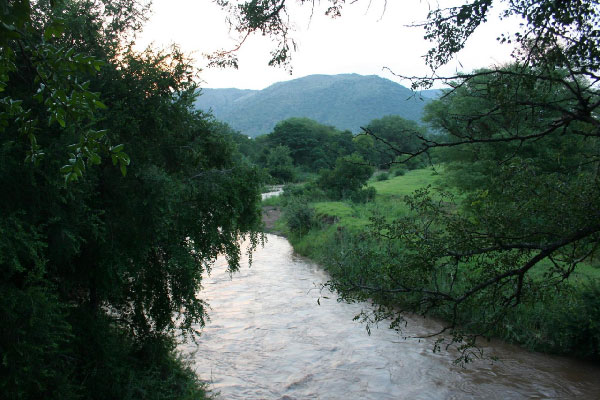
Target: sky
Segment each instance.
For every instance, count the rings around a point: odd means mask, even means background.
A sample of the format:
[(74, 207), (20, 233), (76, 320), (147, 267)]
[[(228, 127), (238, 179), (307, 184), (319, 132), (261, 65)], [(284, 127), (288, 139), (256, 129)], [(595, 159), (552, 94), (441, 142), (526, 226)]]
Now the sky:
[[(276, 82), (298, 78), (312, 74), (328, 74), (355, 73), (363, 75), (379, 75), (409, 87), (409, 82), (396, 77), (384, 67), (398, 74), (408, 76), (428, 74), (429, 70), (422, 57), (432, 45), (423, 38), (425, 32), (422, 28), (408, 26), (425, 20), (430, 2), (422, 0), (388, 0), (384, 11), (384, 0), (367, 0), (359, 1), (342, 9), (342, 18), (332, 19), (324, 15), (326, 0), (316, 7), (312, 15), (310, 7), (299, 7), (295, 1), (290, 1), (290, 20), (295, 29), (291, 36), (297, 41), (298, 49), (291, 60), (292, 74), (284, 69), (268, 67), (269, 53), (276, 47), (269, 37), (256, 36), (248, 39), (238, 53), (239, 69), (206, 68), (207, 60), (203, 55), (217, 50), (234, 48), (237, 42), (236, 31), (230, 31), (225, 19), (227, 14), (210, 0), (154, 0), (150, 18), (137, 41), (137, 48), (141, 50), (149, 45), (160, 49), (176, 42), (184, 52), (194, 57), (196, 66), (203, 69), (200, 75), (201, 87), (220, 88), (262, 89)], [(514, 29), (517, 22), (511, 21), (498, 22), (498, 18), (490, 18), (490, 22), (481, 26), (456, 59), (438, 72), (448, 75), (461, 71), (467, 72), (477, 68), (506, 63), (509, 59), (510, 47), (498, 45), (495, 39), (502, 33)]]

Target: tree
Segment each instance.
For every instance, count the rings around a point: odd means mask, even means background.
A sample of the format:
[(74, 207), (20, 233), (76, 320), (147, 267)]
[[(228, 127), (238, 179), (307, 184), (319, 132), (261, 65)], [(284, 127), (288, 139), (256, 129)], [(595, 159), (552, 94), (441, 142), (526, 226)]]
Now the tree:
[[(336, 265), (331, 286), (348, 299), (374, 299), (381, 305), (375, 319), (393, 317), (395, 326), (401, 326), (403, 310), (443, 316), (448, 322), (447, 328), (464, 351), (465, 361), (474, 354), (467, 351), (477, 336), (502, 333), (506, 317), (522, 304), (547, 304), (570, 292), (569, 278), (581, 264), (592, 262), (600, 240), (600, 192), (598, 182), (599, 142), (584, 135), (593, 130), (593, 125), (580, 123), (541, 136), (535, 141), (517, 142), (505, 139), (515, 136), (539, 135), (539, 129), (552, 124), (564, 103), (566, 90), (560, 83), (532, 80), (528, 86), (518, 76), (520, 91), (508, 81), (509, 75), (502, 74), (505, 85), (497, 85), (497, 76), (483, 74), (452, 91), (428, 108), (426, 119), (447, 135), (436, 139), (449, 146), (443, 155), (447, 190), (439, 193), (426, 188), (404, 199), (411, 213), (391, 221), (383, 217), (374, 217), (367, 235), (369, 239), (354, 243)], [(597, 348), (564, 340), (562, 347), (556, 345), (552, 350), (598, 358)], [(552, 112), (530, 105), (545, 103), (552, 99), (556, 111)], [(597, 342), (600, 332), (591, 329), (585, 341)], [(453, 146), (469, 138), (470, 146)], [(599, 316), (590, 314), (587, 320), (591, 321)]]
[[(369, 154), (365, 154), (366, 158), (382, 168), (389, 168), (395, 161), (399, 154), (413, 154), (419, 150), (421, 143), (420, 138), (425, 137), (425, 129), (413, 121), (407, 120), (401, 117), (392, 115), (371, 121), (364, 130), (365, 133), (373, 138), (372, 147), (366, 150)], [(411, 168), (419, 167), (423, 165), (423, 161), (413, 158), (408, 163)]]
[(270, 149), (266, 158), (266, 166), (270, 175), (281, 183), (290, 182), (294, 181), (294, 170), (293, 161), (290, 155), (290, 149), (286, 146), (280, 146)]
[[(119, 164), (124, 175), (130, 159), (120, 145), (112, 145), (104, 131), (90, 129), (89, 124), (97, 111), (105, 108), (97, 93), (89, 88), (89, 78), (99, 71), (104, 62), (97, 57), (98, 48), (96, 44), (102, 41), (111, 58), (119, 46), (120, 38), (139, 28), (143, 20), (142, 14), (148, 7), (137, 2), (126, 5), (119, 3), (106, 7), (100, 2), (90, 2), (80, 5), (81, 15), (74, 15), (59, 2), (40, 1), (32, 7), (29, 1), (8, 1), (0, 5), (0, 46), (2, 53), (0, 60), (0, 92), (5, 92), (0, 101), (0, 134), (11, 127), (15, 134), (29, 142), (25, 160), (36, 164), (45, 154), (45, 149), (39, 143), (38, 131), (46, 129), (40, 121), (47, 121), (47, 128), (57, 125), (64, 129), (77, 132), (76, 142), (68, 145), (68, 156), (61, 170), (67, 182), (75, 180), (82, 176), (86, 167), (99, 164), (102, 153), (108, 153), (115, 164)], [(79, 17), (78, 23), (96, 24), (95, 29), (80, 32), (80, 43), (71, 43), (65, 40), (69, 35), (65, 34), (66, 20)], [(86, 18), (86, 12), (101, 13), (112, 21), (108, 24), (98, 27), (96, 22)], [(30, 81), (29, 87), (20, 84), (21, 91), (11, 90), (15, 79)], [(44, 119), (32, 118), (40, 108), (44, 110)]]
[(319, 177), (317, 183), (319, 187), (329, 194), (331, 198), (337, 200), (349, 198), (359, 198), (361, 190), (373, 173), (373, 167), (367, 164), (362, 157), (356, 154), (338, 158), (336, 161), (335, 168), (331, 170), (324, 169), (320, 171)]
[(337, 157), (351, 154), (353, 149), (352, 134), (348, 131), (341, 132), (333, 127), (324, 125), (307, 118), (290, 118), (278, 123), (272, 132), (264, 139), (269, 146), (283, 145), (288, 147), (295, 166), (303, 167), (307, 170), (315, 172), (322, 168), (333, 168)]
[[(22, 98), (17, 109), (0, 108), (3, 131), (0, 137), (0, 181), (5, 189), (0, 196), (0, 317), (4, 322), (0, 331), (0, 388), (6, 398), (202, 398), (202, 385), (175, 353), (175, 334), (190, 336), (206, 320), (206, 304), (198, 295), (202, 276), (219, 254), (225, 254), (233, 271), (241, 258), (239, 239), (248, 236), (253, 246), (258, 244), (260, 184), (258, 171), (239, 161), (233, 142), (225, 136), (211, 118), (193, 109), (196, 70), (176, 47), (164, 52), (133, 52), (126, 37), (138, 29), (144, 6), (130, 1), (67, 1), (59, 2), (11, 2), (2, 4), (2, 59), (5, 75), (1, 76), (5, 105)], [(41, 101), (34, 95), (45, 79), (44, 72), (57, 80), (43, 86)], [(112, 164), (123, 165), (125, 148), (130, 162), (124, 174)], [(32, 159), (32, 136), (43, 156)], [(65, 161), (65, 150), (73, 153), (73, 161)], [(6, 21), (20, 24), (14, 32)], [(63, 29), (53, 28), (59, 16)], [(35, 127), (28, 136), (23, 127)], [(77, 173), (77, 183), (68, 176)]]
[[(501, 71), (485, 70), (476, 71), (476, 76), (450, 92), (440, 100), (429, 105), (424, 120), (444, 135), (426, 145), (436, 147), (439, 141), (445, 141), (439, 150), (446, 162), (447, 178), (462, 190), (484, 190), (490, 186), (487, 178), (500, 172), (503, 165), (525, 160), (543, 174), (558, 173), (568, 176), (586, 171), (594, 164), (598, 150), (596, 141), (587, 135), (593, 128), (592, 124), (564, 122), (563, 128), (557, 129), (561, 115), (561, 110), (567, 110), (573, 102), (572, 95), (560, 82), (566, 71), (555, 71), (555, 80), (542, 80), (532, 77), (528, 79), (518, 74), (510, 75), (510, 71), (521, 71), (518, 67), (510, 66)], [(469, 146), (454, 144), (469, 141)]]
[(260, 146), (257, 141), (239, 132), (226, 123), (215, 119), (212, 124), (216, 130), (215, 132), (230, 138), (237, 146), (237, 150), (250, 162), (256, 162), (260, 150)]

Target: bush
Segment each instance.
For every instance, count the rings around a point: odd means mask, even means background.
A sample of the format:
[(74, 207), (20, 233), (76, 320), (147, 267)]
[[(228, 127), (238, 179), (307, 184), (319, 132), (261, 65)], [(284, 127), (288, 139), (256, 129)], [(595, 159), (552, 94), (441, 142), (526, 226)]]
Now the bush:
[(392, 172), (395, 177), (400, 176), (404, 176), (406, 172), (406, 168), (403, 166), (399, 166), (397, 167), (392, 169)]
[(295, 169), (291, 166), (278, 166), (269, 169), (268, 172), (273, 179), (273, 183), (278, 184), (286, 183), (295, 181)]
[(277, 183), (294, 182), (296, 173), (290, 153), (290, 149), (286, 146), (277, 146), (274, 148), (269, 150), (266, 159), (267, 170)]
[(339, 200), (345, 198), (350, 198), (354, 192), (359, 192), (373, 173), (373, 168), (365, 162), (363, 158), (356, 154), (349, 156), (341, 157), (336, 160), (336, 167), (332, 170), (321, 170), (319, 178), (317, 181), (317, 186), (323, 189), (327, 193), (329, 197), (335, 200)]
[(424, 155), (420, 155), (420, 156), (413, 158), (412, 158), (405, 163), (406, 166), (408, 170), (418, 169), (426, 167), (428, 164), (427, 159)]
[(305, 200), (301, 198), (293, 198), (287, 202), (287, 204), (284, 210), (284, 216), (288, 227), (292, 233), (302, 236), (308, 232), (315, 222), (315, 212), (313, 208), (309, 206)]
[(305, 202), (311, 201), (322, 200), (326, 199), (327, 197), (324, 191), (313, 183), (310, 182), (303, 185), (286, 185), (283, 190), (281, 197), (281, 203), (284, 207), (291, 201), (293, 201), (297, 199), (301, 199)]
[(592, 280), (581, 287), (568, 287), (563, 289), (561, 293), (551, 292), (544, 295), (533, 304), (524, 304), (517, 307), (506, 319), (505, 323), (497, 333), (506, 340), (523, 344), (531, 350), (549, 352), (574, 356), (595, 361), (600, 361), (600, 305), (600, 281)]
[(389, 173), (385, 172), (382, 172), (376, 176), (376, 180), (379, 181), (384, 181), (389, 179)]
[(352, 192), (349, 197), (352, 202), (357, 203), (365, 203), (374, 200), (376, 193), (376, 189), (373, 187), (367, 187), (367, 188)]

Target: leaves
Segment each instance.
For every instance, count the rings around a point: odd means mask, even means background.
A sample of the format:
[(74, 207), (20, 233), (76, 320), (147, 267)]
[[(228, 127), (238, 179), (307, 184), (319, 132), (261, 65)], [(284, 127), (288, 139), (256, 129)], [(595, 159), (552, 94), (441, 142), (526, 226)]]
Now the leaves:
[(83, 175), (85, 164), (98, 165), (106, 143), (99, 141), (102, 137), (88, 136), (86, 125), (96, 118), (98, 110), (106, 110), (106, 106), (99, 98), (99, 93), (89, 91), (89, 79), (106, 63), (93, 56), (77, 51), (74, 46), (65, 44), (65, 17), (52, 15), (43, 28), (42, 38), (33, 39), (32, 34), (34, 21), (30, 20), (31, 9), (28, 1), (17, 1), (8, 6), (1, 15), (2, 27), (10, 33), (1, 40), (6, 40), (0, 60), (0, 91), (5, 91), (10, 82), (10, 73), (17, 69), (15, 61), (25, 62), (28, 71), (32, 76), (35, 92), (29, 95), (20, 93), (21, 98), (15, 98), (14, 92), (0, 101), (0, 131), (13, 124), (17, 127), (18, 133), (29, 140), (31, 146), (25, 158), (27, 162), (32, 162), (36, 165), (45, 152), (36, 137), (38, 133), (35, 127), (42, 118), (31, 119), (29, 109), (21, 106), (30, 97), (44, 106), (49, 127), (55, 124), (61, 129), (80, 132), (80, 145), (70, 157), (76, 161), (69, 161), (70, 168), (62, 168), (66, 182), (74, 181)]
[(123, 32), (136, 28), (144, 9), (135, 2), (94, 2), (62, 1), (49, 8), (46, 2), (32, 3), (34, 20), (27, 20), (28, 28), (5, 40), (2, 30), (0, 62), (0, 179), (5, 189), (0, 195), (0, 249), (1, 287), (0, 316), (12, 326), (0, 333), (0, 382), (4, 395), (13, 398), (117, 398), (125, 395), (158, 398), (202, 397), (199, 381), (175, 356), (174, 330), (192, 336), (205, 320), (207, 304), (197, 296), (203, 273), (220, 254), (227, 254), (233, 271), (240, 263), (240, 238), (248, 236), (252, 248), (258, 244), (260, 182), (257, 170), (240, 163), (234, 147), (204, 115), (193, 110), (196, 72), (180, 51), (136, 53), (124, 45)]

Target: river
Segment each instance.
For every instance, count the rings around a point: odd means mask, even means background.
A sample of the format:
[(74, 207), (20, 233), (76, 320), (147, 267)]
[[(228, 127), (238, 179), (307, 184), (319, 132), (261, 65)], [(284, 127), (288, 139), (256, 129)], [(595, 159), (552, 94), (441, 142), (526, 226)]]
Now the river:
[[(180, 345), (180, 351), (191, 360), (196, 371), (222, 399), (550, 399), (560, 398), (600, 399), (600, 368), (580, 361), (528, 352), (517, 347), (498, 342), (490, 343), (485, 351), (498, 357), (499, 361), (479, 360), (463, 368), (452, 364), (455, 354), (444, 352), (433, 353), (433, 340), (405, 339), (383, 325), (373, 328), (369, 337), (363, 325), (351, 319), (367, 304), (349, 304), (337, 302), (335, 296), (318, 290), (328, 277), (317, 265), (295, 254), (287, 239), (267, 234), (267, 244), (255, 252), (252, 266), (244, 265), (230, 278), (224, 259), (218, 261), (211, 274), (203, 283), (204, 289), (200, 295), (211, 304), (210, 320), (196, 344), (190, 343)], [(403, 335), (412, 336), (434, 331), (439, 326), (433, 321), (416, 317), (411, 319)]]

